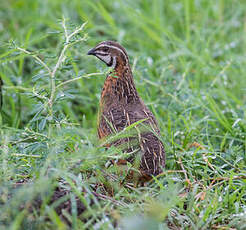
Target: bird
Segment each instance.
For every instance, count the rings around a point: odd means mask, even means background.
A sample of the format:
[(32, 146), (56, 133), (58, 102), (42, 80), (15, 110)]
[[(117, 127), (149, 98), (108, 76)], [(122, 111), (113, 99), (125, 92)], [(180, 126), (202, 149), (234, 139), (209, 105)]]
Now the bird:
[(93, 48), (89, 50), (87, 54), (95, 56), (112, 69), (107, 75), (101, 92), (100, 105), (98, 119), (98, 125), (97, 130), (99, 139), (103, 140), (108, 137), (121, 132), (129, 127), (133, 126), (136, 131), (131, 137), (122, 137), (108, 144), (108, 146), (123, 146), (123, 151), (129, 154), (129, 158), (118, 160), (118, 164), (126, 165), (128, 161), (129, 163), (137, 165), (138, 174), (137, 179), (139, 181), (145, 182), (162, 173), (165, 166), (165, 152), (163, 143), (160, 137), (160, 130), (155, 117), (145, 104), (137, 92), (133, 77), (128, 55), (125, 49), (116, 41), (102, 41)]

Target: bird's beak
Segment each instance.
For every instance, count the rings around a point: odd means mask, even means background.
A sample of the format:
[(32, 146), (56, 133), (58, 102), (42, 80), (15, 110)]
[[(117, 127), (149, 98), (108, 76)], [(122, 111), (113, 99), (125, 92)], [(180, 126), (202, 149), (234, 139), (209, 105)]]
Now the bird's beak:
[(89, 50), (87, 54), (88, 55), (95, 55), (95, 48), (93, 48)]

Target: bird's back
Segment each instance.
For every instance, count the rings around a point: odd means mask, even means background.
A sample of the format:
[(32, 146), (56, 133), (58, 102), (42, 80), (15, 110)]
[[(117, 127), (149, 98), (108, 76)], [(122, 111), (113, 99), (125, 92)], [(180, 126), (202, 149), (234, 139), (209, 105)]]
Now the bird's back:
[(128, 159), (132, 164), (136, 158), (136, 152), (140, 158), (140, 170), (142, 174), (151, 175), (156, 175), (160, 174), (165, 166), (165, 154), (163, 145), (160, 139), (160, 132), (155, 118), (151, 111), (146, 107), (139, 97), (139, 100), (129, 104), (120, 104), (112, 100), (109, 106), (103, 108), (99, 115), (98, 132), (99, 138), (104, 138), (108, 136), (116, 134), (123, 130), (132, 125), (132, 128), (128, 132), (129, 137), (125, 137), (115, 140), (111, 144), (122, 147), (123, 145), (123, 150), (129, 153), (134, 153)]

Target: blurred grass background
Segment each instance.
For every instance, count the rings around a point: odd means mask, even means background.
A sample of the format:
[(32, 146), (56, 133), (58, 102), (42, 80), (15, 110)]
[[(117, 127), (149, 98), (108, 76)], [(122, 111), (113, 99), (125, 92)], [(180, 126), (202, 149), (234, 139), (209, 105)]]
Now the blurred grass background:
[[(72, 208), (64, 214), (73, 229), (113, 229), (117, 226), (127, 229), (163, 229), (167, 228), (186, 229), (246, 229), (246, 173), (245, 169), (246, 131), (246, 72), (245, 68), (246, 36), (246, 2), (242, 0), (213, 1), (201, 0), (134, 0), (101, 1), (55, 0), (2, 0), (0, 10), (0, 75), (4, 83), (3, 90), (3, 106), (0, 116), (0, 229), (67, 229), (67, 224), (55, 211), (58, 204), (49, 202), (58, 185), (69, 191), (65, 198), (71, 203)], [(104, 40), (116, 40), (124, 46), (128, 52), (133, 69), (135, 83), (140, 95), (155, 115), (159, 123), (167, 154), (167, 173), (144, 188), (127, 188), (120, 186), (118, 181), (105, 180), (105, 173), (111, 174), (103, 166), (108, 158), (113, 156), (116, 150), (112, 149), (106, 151), (98, 146), (96, 135), (96, 126), (98, 103), (105, 76), (84, 77), (63, 87), (57, 91), (52, 117), (47, 108), (46, 99), (38, 98), (35, 93), (45, 97), (50, 95), (50, 80), (45, 71), (33, 58), (19, 51), (16, 47), (21, 47), (40, 57), (47, 65), (53, 68), (65, 42), (61, 21), (64, 16), (67, 20), (69, 33), (86, 21), (88, 23), (81, 35), (87, 33), (89, 37), (86, 41), (72, 45), (66, 53), (66, 59), (56, 75), (56, 84), (89, 73), (103, 72), (107, 69), (102, 63), (86, 55), (87, 51), (97, 43)], [(103, 192), (95, 187), (98, 182), (114, 189), (113, 198), (98, 199), (92, 191)], [(78, 213), (76, 199), (80, 200), (87, 209), (82, 214)], [(37, 196), (42, 200), (41, 207), (37, 208), (32, 203)]]

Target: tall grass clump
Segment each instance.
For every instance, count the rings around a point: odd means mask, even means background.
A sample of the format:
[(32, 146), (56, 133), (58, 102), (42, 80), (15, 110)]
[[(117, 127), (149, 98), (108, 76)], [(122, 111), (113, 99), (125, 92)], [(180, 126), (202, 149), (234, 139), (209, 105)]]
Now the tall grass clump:
[[(3, 81), (0, 118), (0, 229), (192, 229), (245, 229), (246, 221), (246, 166), (246, 100), (245, 17), (246, 3), (242, 0), (215, 1), (197, 0), (155, 0), (151, 1), (145, 0), (87, 1), (71, 0), (67, 1), (19, 0), (17, 1), (2, 1), (0, 12), (0, 76)], [(98, 103), (102, 86), (107, 70), (102, 64), (93, 60), (86, 56), (87, 51), (97, 43), (104, 40), (117, 40), (127, 49), (132, 67), (134, 78), (138, 92), (156, 117), (160, 126), (162, 139), (166, 150), (166, 168), (163, 174), (152, 180), (143, 187), (135, 187), (131, 182), (121, 183), (124, 179), (116, 167), (105, 168), (107, 161), (122, 156), (121, 150), (114, 147), (106, 149), (97, 141), (96, 130)]]

